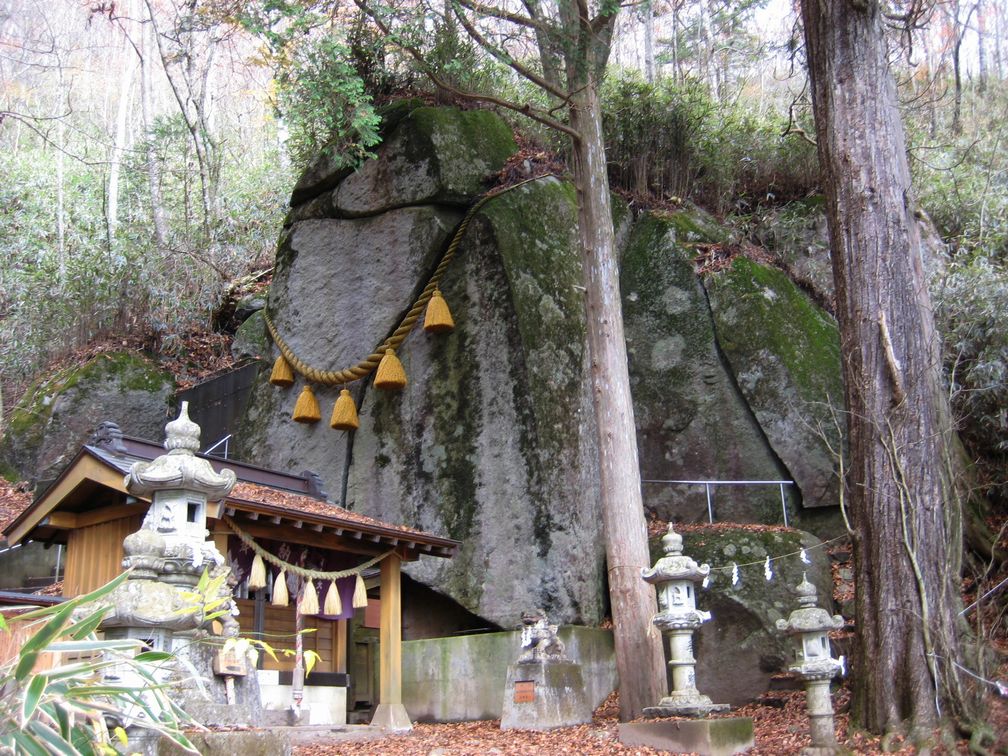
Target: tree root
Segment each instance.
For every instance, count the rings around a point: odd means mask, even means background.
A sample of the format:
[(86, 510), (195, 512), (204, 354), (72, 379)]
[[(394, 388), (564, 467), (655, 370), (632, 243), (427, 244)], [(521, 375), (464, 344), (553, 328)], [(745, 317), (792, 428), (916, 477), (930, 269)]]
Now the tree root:
[(996, 740), (994, 731), (987, 723), (981, 722), (975, 723), (960, 723), (959, 728), (962, 733), (969, 736), (968, 748), (970, 753), (980, 756), (990, 756), (991, 752), (984, 744), (993, 744)]

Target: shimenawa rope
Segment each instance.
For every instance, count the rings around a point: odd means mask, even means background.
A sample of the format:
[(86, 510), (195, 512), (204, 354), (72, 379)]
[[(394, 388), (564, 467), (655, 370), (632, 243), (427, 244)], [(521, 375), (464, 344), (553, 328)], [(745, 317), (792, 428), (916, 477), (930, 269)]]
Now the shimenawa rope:
[(338, 371), (324, 370), (311, 366), (297, 356), (280, 334), (267, 309), (263, 310), (264, 318), (271, 337), (283, 356), (294, 370), (312, 384), (331, 386), (342, 385), (364, 377), (374, 371), (387, 349), (397, 350), (406, 337), (412, 330), (428, 303), (456, 252), (472, 218), (490, 200), (514, 189), (549, 176), (541, 176), (527, 179), (511, 186), (491, 190), (472, 205), (458, 227), (440, 262), (420, 295), (394, 332), (387, 338), (367, 357), (355, 365)]
[(253, 538), (238, 527), (231, 518), (225, 516), (221, 518), (238, 537), (265, 561), (269, 562), (281, 569), (303, 578), (315, 580), (333, 580), (359, 575), (365, 570), (377, 564), (386, 557), (396, 552), (391, 550), (355, 567), (342, 570), (329, 572), (309, 569), (288, 563), (267, 551), (256, 543)]

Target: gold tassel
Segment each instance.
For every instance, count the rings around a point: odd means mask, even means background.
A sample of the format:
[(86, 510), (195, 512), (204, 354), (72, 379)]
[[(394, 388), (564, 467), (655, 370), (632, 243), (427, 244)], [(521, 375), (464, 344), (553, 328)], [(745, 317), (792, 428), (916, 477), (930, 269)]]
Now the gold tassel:
[(248, 587), (249, 591), (256, 591), (265, 588), (267, 583), (266, 569), (262, 557), (257, 552), (252, 563), (250, 573), (248, 580)]
[(272, 605), (285, 608), (288, 604), (288, 591), (286, 581), (286, 572), (281, 570), (274, 582), (271, 603)]
[(376, 388), (387, 390), (399, 390), (405, 387), (407, 383), (405, 372), (401, 363), (392, 348), (388, 348), (378, 366), (374, 382)]
[(316, 422), (321, 418), (320, 410), (318, 402), (310, 386), (306, 384), (298, 398), (292, 417), (297, 422), (309, 424)]
[(294, 382), (294, 374), (289, 364), (282, 353), (276, 359), (269, 380), (271, 384), (283, 387), (290, 387)]
[(331, 582), (327, 592), (324, 604), (324, 614), (330, 616), (334, 616), (342, 614), (342, 603), (336, 579)]
[(354, 401), (348, 389), (343, 388), (337, 399), (331, 416), (330, 425), (333, 429), (340, 430), (355, 430), (359, 428), (359, 421)]
[(442, 333), (450, 331), (454, 328), (454, 322), (447, 304), (445, 300), (438, 289), (435, 289), (427, 306), (425, 314), (424, 326), (424, 330), (431, 333)]
[(302, 591), (301, 600), (299, 604), (299, 610), (301, 614), (307, 616), (319, 614), (318, 596), (312, 580), (310, 578), (305, 584)]
[(357, 573), (354, 593), (352, 603), (353, 608), (367, 608), (368, 602), (365, 584), (361, 574)]

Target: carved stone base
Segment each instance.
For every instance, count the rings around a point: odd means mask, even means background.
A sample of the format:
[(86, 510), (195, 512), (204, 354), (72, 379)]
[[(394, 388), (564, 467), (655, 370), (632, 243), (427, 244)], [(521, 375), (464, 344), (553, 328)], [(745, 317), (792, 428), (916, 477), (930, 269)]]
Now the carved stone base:
[(569, 661), (515, 663), (509, 666), (505, 686), (505, 692), (500, 725), (501, 729), (546, 730), (592, 722), (592, 707), (588, 701), (580, 664)]
[(728, 718), (720, 719), (623, 723), (619, 725), (618, 736), (621, 743), (630, 746), (646, 746), (661, 751), (675, 753), (698, 753), (704, 756), (727, 756), (742, 753), (754, 745), (753, 724), (751, 718)]
[(730, 708), (728, 704), (714, 704), (709, 697), (695, 690), (691, 691), (675, 692), (661, 699), (657, 705), (652, 707), (645, 707), (642, 714), (648, 718), (654, 718), (675, 716), (694, 717), (701, 717), (713, 712), (725, 711)]
[(385, 728), (389, 730), (400, 732), (412, 730), (412, 722), (403, 704), (399, 703), (380, 703), (376, 709), (371, 722), (372, 726)]

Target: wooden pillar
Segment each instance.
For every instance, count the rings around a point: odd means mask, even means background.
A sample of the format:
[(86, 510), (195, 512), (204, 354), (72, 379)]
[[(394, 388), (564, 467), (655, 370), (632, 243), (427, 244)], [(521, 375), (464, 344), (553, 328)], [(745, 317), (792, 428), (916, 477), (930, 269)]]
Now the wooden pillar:
[(381, 603), (379, 636), (380, 674), (379, 702), (371, 724), (399, 731), (412, 729), (412, 724), (402, 701), (401, 592), (401, 558), (393, 553), (381, 562), (380, 575), (380, 597)]
[(340, 619), (335, 622), (335, 631), (333, 637), (333, 661), (334, 667), (333, 671), (339, 673), (347, 673), (348, 631), (348, 620), (344, 619)]

